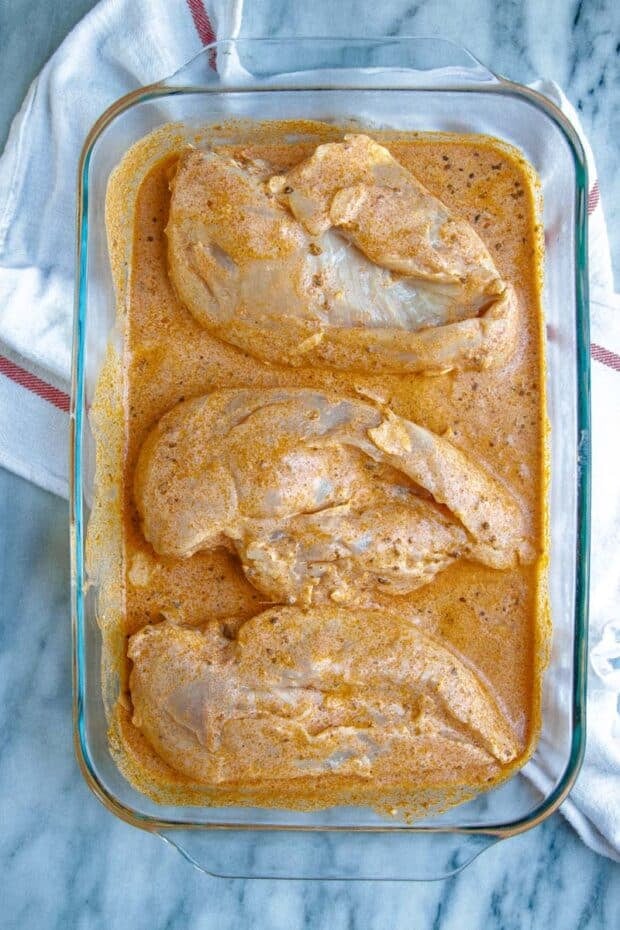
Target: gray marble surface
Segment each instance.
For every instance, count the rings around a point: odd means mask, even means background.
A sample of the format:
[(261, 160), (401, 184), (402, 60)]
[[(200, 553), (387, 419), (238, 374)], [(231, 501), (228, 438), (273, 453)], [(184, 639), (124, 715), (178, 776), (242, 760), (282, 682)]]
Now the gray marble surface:
[[(161, 928), (315, 930), (455, 928), (600, 930), (620, 926), (620, 867), (590, 852), (558, 813), (534, 831), (492, 847), (459, 876), (443, 882), (414, 884), (258, 882), (209, 879), (191, 868), (173, 849), (113, 818), (87, 790), (74, 760), (71, 735), (68, 525), (67, 504), (0, 470), (0, 926), (25, 930), (83, 928), (154, 930)], [(557, 79), (580, 108), (600, 162), (601, 185), (613, 234), (620, 176), (614, 149), (620, 127), (617, 89), (619, 12), (618, 3), (593, 0), (435, 2), (395, 0), (372, 4), (343, 0), (330, 6), (331, 32), (407, 32), (443, 34), (468, 46), (489, 66), (521, 81), (542, 75)], [(49, 4), (43, 0), (0, 0), (0, 144), (28, 83), (68, 29), (92, 3), (88, 0)], [(248, 7), (245, 33), (316, 33), (321, 3), (303, 4), (285, 0), (257, 0)]]

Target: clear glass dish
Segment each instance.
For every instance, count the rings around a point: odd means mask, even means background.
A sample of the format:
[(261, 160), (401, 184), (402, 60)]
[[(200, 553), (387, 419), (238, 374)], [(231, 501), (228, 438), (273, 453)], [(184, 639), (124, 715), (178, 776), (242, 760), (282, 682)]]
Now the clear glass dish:
[[(434, 38), (242, 40), (215, 43), (170, 79), (126, 95), (101, 116), (86, 141), (79, 167), (77, 273), (73, 368), (71, 474), (74, 709), (75, 744), (79, 761), (90, 788), (113, 813), (138, 827), (158, 833), (206, 872), (228, 876), (357, 879), (433, 879), (456, 872), (492, 843), (535, 826), (552, 813), (570, 791), (581, 762), (584, 746), (589, 537), (590, 423), (586, 213), (587, 181), (584, 152), (571, 125), (544, 96), (493, 75), (461, 48)], [(244, 808), (179, 807), (159, 805), (137, 791), (121, 776), (110, 753), (101, 688), (101, 638), (97, 623), (98, 591), (85, 577), (84, 544), (93, 491), (95, 455), (88, 412), (107, 345), (114, 331), (116, 310), (103, 221), (107, 181), (111, 171), (134, 142), (166, 122), (180, 122), (189, 136), (193, 128), (232, 119), (313, 119), (340, 122), (355, 120), (364, 127), (491, 134), (517, 147), (539, 173), (544, 201), (545, 263), (544, 304), (547, 324), (548, 412), (551, 424), (550, 555), (550, 596), (554, 629), (550, 673), (545, 677), (541, 739), (532, 762), (503, 785), (446, 812), (412, 824), (390, 822), (370, 810), (345, 807), (310, 813)], [(545, 773), (546, 791), (537, 790), (528, 774), (532, 766)]]

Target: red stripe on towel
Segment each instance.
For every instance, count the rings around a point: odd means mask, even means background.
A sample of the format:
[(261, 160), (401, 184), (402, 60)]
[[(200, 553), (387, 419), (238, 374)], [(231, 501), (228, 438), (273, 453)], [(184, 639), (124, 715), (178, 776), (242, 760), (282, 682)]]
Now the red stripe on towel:
[(600, 198), (600, 194), (598, 180), (596, 180), (589, 194), (587, 204), (587, 212), (590, 216), (595, 210), (598, 205)]
[(193, 21), (199, 37), (204, 45), (210, 44), (216, 40), (215, 34), (212, 27), (209, 17), (206, 11), (202, 0), (187, 0), (187, 4), (191, 13)]
[(591, 343), (591, 355), (593, 359), (616, 371), (620, 371), (620, 355), (597, 344)]
[(9, 379), (45, 400), (62, 411), (68, 413), (70, 408), (70, 398), (66, 393), (47, 383), (35, 375), (22, 368), (3, 356), (0, 356), (0, 373)]
[[(209, 17), (204, 5), (203, 0), (186, 0), (189, 9), (198, 35), (202, 43), (206, 46), (216, 41), (216, 36)], [(212, 69), (216, 71), (216, 60), (215, 51), (213, 48), (209, 54), (209, 64)]]

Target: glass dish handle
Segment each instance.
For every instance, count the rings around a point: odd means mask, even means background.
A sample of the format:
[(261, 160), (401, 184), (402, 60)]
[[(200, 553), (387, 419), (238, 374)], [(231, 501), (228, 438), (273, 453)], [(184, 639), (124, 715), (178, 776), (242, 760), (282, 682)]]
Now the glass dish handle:
[(177, 848), (186, 859), (201, 871), (215, 877), (265, 879), (371, 880), (419, 881), (446, 878), (460, 871), (499, 839), (494, 835), (447, 832), (367, 832), (209, 829), (203, 830), (165, 830), (159, 834), (163, 840)]
[(499, 83), (503, 80), (491, 72), (469, 51), (449, 40), (432, 37), (384, 37), (357, 39), (320, 38), (299, 38), (285, 39), (229, 39), (212, 43), (162, 83), (171, 88), (213, 89), (224, 87), (228, 90), (324, 88), (329, 89), (381, 89), (396, 85), (400, 88), (425, 89), (461, 89)]

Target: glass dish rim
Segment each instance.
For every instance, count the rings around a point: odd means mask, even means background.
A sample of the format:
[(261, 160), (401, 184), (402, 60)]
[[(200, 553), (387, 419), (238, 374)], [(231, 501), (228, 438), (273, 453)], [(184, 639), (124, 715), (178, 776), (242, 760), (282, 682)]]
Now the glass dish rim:
[[(585, 154), (578, 135), (569, 120), (548, 98), (525, 86), (488, 72), (489, 82), (444, 84), (430, 83), (410, 87), (398, 82), (374, 87), (350, 81), (336, 85), (320, 81), (300, 87), (275, 82), (265, 86), (253, 84), (169, 84), (168, 79), (134, 90), (115, 101), (96, 121), (85, 140), (78, 164), (76, 219), (76, 261), (70, 418), (70, 505), (73, 726), (74, 746), (79, 766), (90, 789), (109, 810), (124, 821), (147, 831), (198, 830), (401, 833), (439, 833), (487, 836), (496, 839), (514, 836), (539, 824), (558, 808), (573, 786), (585, 753), (585, 728), (590, 539), (591, 444), (587, 193), (588, 180)], [(84, 531), (82, 488), (82, 438), (85, 376), (84, 363), (87, 306), (87, 286), (89, 169), (93, 148), (100, 137), (117, 118), (136, 105), (166, 96), (201, 94), (344, 91), (353, 90), (389, 92), (393, 91), (487, 93), (516, 97), (543, 112), (562, 133), (570, 149), (575, 168), (575, 269), (577, 389), (577, 462), (575, 605), (573, 628), (573, 667), (571, 751), (564, 771), (554, 790), (526, 815), (509, 822), (482, 825), (436, 826), (393, 824), (366, 826), (198, 822), (189, 820), (171, 820), (143, 814), (120, 802), (102, 783), (90, 755), (86, 736), (85, 699)], [(297, 43), (403, 44), (431, 38), (465, 52), (462, 47), (447, 40), (424, 36), (328, 37), (299, 37), (289, 38), (249, 38), (217, 41), (206, 46), (195, 58), (211, 55), (220, 47), (233, 47), (237, 44), (290, 45)], [(467, 52), (473, 63), (480, 63)]]

